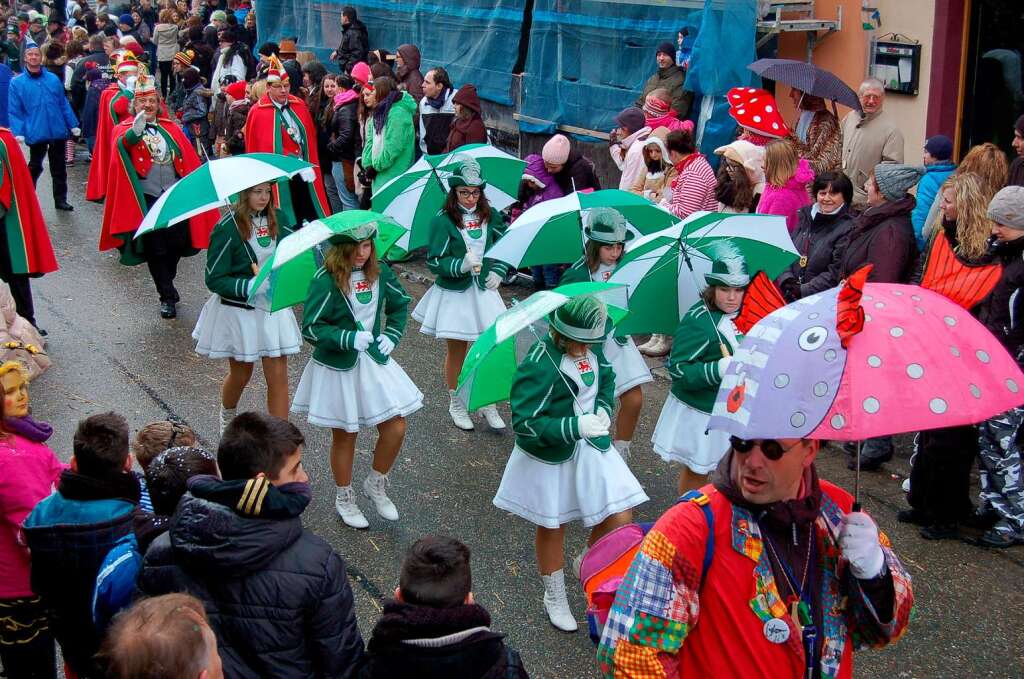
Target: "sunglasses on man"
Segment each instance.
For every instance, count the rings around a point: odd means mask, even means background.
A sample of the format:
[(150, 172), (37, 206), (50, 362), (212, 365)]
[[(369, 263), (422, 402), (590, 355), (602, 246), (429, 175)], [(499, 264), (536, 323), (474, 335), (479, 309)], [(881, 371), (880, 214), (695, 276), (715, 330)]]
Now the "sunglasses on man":
[(745, 440), (731, 435), (730, 440), (731, 447), (734, 451), (741, 454), (745, 454), (751, 452), (754, 447), (759, 447), (764, 457), (772, 461), (778, 461), (783, 455), (799, 445), (803, 443), (803, 439), (788, 447), (784, 448), (778, 441), (770, 439), (757, 439)]

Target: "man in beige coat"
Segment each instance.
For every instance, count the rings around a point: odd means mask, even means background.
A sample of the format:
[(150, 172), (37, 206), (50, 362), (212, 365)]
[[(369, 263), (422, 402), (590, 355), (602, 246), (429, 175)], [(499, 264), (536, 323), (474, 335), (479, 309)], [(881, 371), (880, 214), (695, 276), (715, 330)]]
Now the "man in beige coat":
[(876, 165), (884, 162), (903, 163), (904, 155), (904, 137), (895, 119), (883, 111), (885, 96), (883, 83), (875, 78), (868, 78), (861, 83), (858, 91), (863, 113), (852, 111), (844, 117), (841, 125), (843, 170), (854, 185), (853, 205), (865, 206), (867, 196), (863, 185)]

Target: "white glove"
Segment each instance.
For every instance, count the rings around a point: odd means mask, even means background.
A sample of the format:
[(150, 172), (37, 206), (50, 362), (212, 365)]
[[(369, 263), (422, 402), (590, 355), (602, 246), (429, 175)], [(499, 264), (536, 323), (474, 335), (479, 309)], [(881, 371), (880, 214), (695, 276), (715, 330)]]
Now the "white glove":
[(315, 182), (316, 178), (316, 174), (314, 168), (310, 167), (308, 168), (304, 168), (299, 172), (299, 176), (307, 183), (311, 183)]
[(583, 438), (591, 438), (609, 435), (609, 423), (598, 414), (586, 414), (578, 417), (578, 426), (580, 434)]
[(141, 111), (134, 118), (132, 126), (132, 131), (137, 135), (142, 135), (145, 129), (146, 123), (146, 117), (145, 112)]
[(376, 342), (379, 353), (384, 356), (389, 356), (395, 348), (395, 343), (390, 338), (385, 335), (377, 336)]
[(718, 371), (720, 376), (724, 376), (729, 365), (732, 359), (731, 355), (718, 359)]
[(611, 418), (609, 413), (603, 408), (599, 408), (596, 413), (606, 430), (610, 430)]
[(365, 351), (373, 341), (373, 336), (371, 332), (365, 331), (356, 331), (353, 343), (353, 348), (357, 351)]
[(498, 289), (502, 281), (502, 277), (495, 272), (491, 271), (487, 275), (485, 281), (485, 285), (486, 289), (490, 290), (494, 290)]
[(481, 266), (481, 261), (474, 252), (470, 250), (466, 254), (459, 269), (463, 273), (471, 273), (476, 268)]
[(883, 571), (885, 560), (883, 551), (879, 541), (879, 532), (876, 524), (865, 512), (852, 512), (845, 515), (839, 536), (839, 545), (841, 553), (849, 562), (851, 572), (856, 579), (866, 580), (878, 577)]
[(70, 131), (72, 136), (77, 137), (81, 135), (81, 129), (78, 127), (72, 127)]
[(21, 135), (16, 135), (15, 138), (17, 142), (24, 144), (25, 142), (25, 137)]

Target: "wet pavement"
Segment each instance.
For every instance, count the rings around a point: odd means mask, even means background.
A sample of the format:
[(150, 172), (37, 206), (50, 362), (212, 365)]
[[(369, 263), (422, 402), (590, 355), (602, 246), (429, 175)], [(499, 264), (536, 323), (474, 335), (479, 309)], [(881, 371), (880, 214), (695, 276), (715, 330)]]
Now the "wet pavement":
[[(364, 497), (361, 503), (371, 525), (365, 532), (345, 528), (333, 511), (333, 486), (327, 460), (330, 433), (296, 420), (307, 438), (305, 461), (315, 496), (304, 516), (305, 526), (331, 543), (347, 561), (363, 637), (368, 638), (383, 599), (394, 592), (403, 552), (417, 538), (434, 532), (458, 536), (472, 549), (475, 599), (492, 613), (494, 629), (505, 632), (534, 677), (595, 677), (594, 648), (586, 634), (580, 588), (570, 585), (570, 602), (584, 629), (572, 636), (550, 627), (541, 605), (542, 588), (533, 559), (533, 526), (494, 508), (491, 502), (513, 441), (509, 433), (457, 430), (447, 417), (448, 398), (442, 377), (443, 344), (418, 333), (418, 324), (410, 319), (405, 338), (393, 355), (425, 394), (424, 408), (410, 418), (407, 439), (391, 477), (391, 494), (402, 516), (395, 524), (378, 518)], [(115, 254), (97, 252), (101, 208), (83, 200), (86, 167), (81, 159), (70, 171), (72, 213), (54, 211), (46, 172), (38, 189), (62, 270), (33, 282), (38, 322), (49, 331), (47, 349), (55, 365), (31, 386), (34, 413), (55, 426), (51, 447), (66, 461), (76, 421), (89, 414), (112, 409), (126, 416), (133, 432), (150, 421), (176, 416), (189, 423), (211, 451), (216, 448), (219, 390), (225, 364), (196, 356), (190, 334), (208, 292), (203, 284), (204, 253), (181, 262), (177, 281), (182, 300), (177, 320), (160, 320), (156, 293), (145, 266), (130, 268), (119, 265)], [(916, 617), (903, 641), (891, 649), (856, 653), (857, 677), (1024, 677), (1024, 546), (1005, 551), (984, 550), (960, 541), (928, 542), (913, 527), (896, 523), (896, 512), (906, 506), (899, 484), (909, 470), (905, 436), (896, 460), (862, 479), (862, 501), (891, 538), (913, 577), (917, 598)], [(629, 464), (652, 499), (635, 512), (639, 520), (654, 520), (675, 498), (675, 472), (654, 455), (648, 442), (670, 383), (662, 377), (644, 388), (645, 403)], [(819, 475), (849, 489), (854, 484), (842, 452), (827, 448), (818, 459)], [(359, 438), (354, 482), (360, 484), (368, 472), (375, 431), (365, 431)], [(258, 368), (239, 408), (256, 410), (264, 406), (265, 388)], [(423, 263), (403, 265), (407, 290), (417, 299), (425, 292)], [(585, 531), (576, 523), (567, 530), (567, 555), (575, 555), (585, 543)], [(288, 363), (292, 393), (309, 353), (308, 346)], [(504, 288), (506, 296), (526, 297), (528, 287)]]

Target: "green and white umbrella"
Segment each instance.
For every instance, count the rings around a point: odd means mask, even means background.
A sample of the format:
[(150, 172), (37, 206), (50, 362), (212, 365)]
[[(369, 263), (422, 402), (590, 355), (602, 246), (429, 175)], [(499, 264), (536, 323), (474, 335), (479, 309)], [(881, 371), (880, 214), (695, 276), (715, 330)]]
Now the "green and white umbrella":
[(423, 156), (407, 170), (377, 189), (372, 200), (373, 209), (392, 218), (411, 231), (396, 244), (400, 248), (409, 251), (426, 245), (429, 239), (429, 224), (442, 208), (449, 190), (448, 180), (459, 163), (459, 156), (470, 156), (480, 164), (482, 176), (487, 183), (485, 194), (492, 208), (501, 211), (517, 200), (519, 186), (525, 167), (525, 162), (493, 146), (485, 144), (471, 144), (460, 147), (451, 153)]
[(576, 192), (564, 197), (542, 202), (528, 209), (509, 227), (504, 236), (485, 253), (486, 257), (507, 263), (516, 268), (549, 264), (571, 263), (580, 258), (584, 251), (583, 227), (586, 223), (588, 211), (597, 208), (610, 208), (620, 213), (625, 220), (631, 239), (665, 229), (677, 222), (678, 218), (639, 195), (617, 189), (607, 189), (586, 193)]
[(576, 297), (593, 296), (605, 303), (613, 323), (620, 321), (625, 316), (626, 295), (624, 286), (599, 282), (583, 282), (564, 285), (553, 290), (537, 292), (503, 312), (477, 339), (469, 349), (458, 380), (457, 395), (472, 410), (508, 399), (517, 366), (534, 342), (548, 333), (547, 317), (549, 313)]
[(264, 183), (290, 178), (301, 173), (306, 181), (315, 181), (315, 172), (311, 164), (299, 159), (273, 153), (251, 153), (213, 160), (200, 166), (179, 180), (163, 193), (149, 210), (135, 234), (136, 238), (155, 229), (165, 228), (197, 215), (229, 204), (233, 196), (245, 189)]
[(368, 223), (375, 223), (377, 228), (376, 249), (379, 256), (389, 248), (406, 232), (405, 228), (387, 217), (375, 212), (359, 210), (348, 210), (307, 224), (299, 230), (282, 239), (272, 255), (264, 263), (250, 287), (249, 304), (270, 311), (276, 311), (305, 301), (312, 278), (323, 262), (322, 244), (331, 238)]
[(784, 217), (771, 215), (733, 214), (697, 212), (670, 228), (642, 238), (627, 245), (625, 254), (608, 281), (627, 285), (629, 315), (616, 329), (616, 335), (647, 333), (674, 334), (682, 315), (700, 299), (700, 294), (706, 285), (704, 275), (709, 272), (714, 259), (738, 255), (744, 257), (750, 276), (762, 270), (773, 280), (798, 258), (799, 254), (790, 237)]

